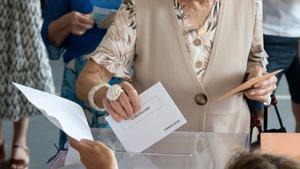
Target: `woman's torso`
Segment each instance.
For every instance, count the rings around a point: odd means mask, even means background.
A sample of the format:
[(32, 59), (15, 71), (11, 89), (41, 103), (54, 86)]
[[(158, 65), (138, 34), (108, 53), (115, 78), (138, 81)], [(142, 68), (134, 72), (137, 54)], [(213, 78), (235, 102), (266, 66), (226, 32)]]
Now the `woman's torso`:
[[(204, 76), (198, 76), (193, 68), (195, 67), (194, 58), (205, 56), (195, 52), (189, 52), (189, 45), (193, 42), (187, 40), (180, 23), (174, 4), (175, 0), (154, 0), (150, 1), (144, 0), (126, 0), (123, 4), (116, 18), (116, 22), (110, 28), (105, 38), (95, 52), (91, 55), (95, 62), (107, 68), (107, 70), (119, 77), (127, 78), (131, 77), (136, 88), (140, 93), (160, 80), (189, 122), (183, 129), (188, 130), (198, 131), (203, 129), (203, 124), (206, 131), (225, 132), (248, 132), (249, 126), (249, 111), (242, 94), (233, 97), (225, 101), (217, 102), (217, 98), (226, 92), (241, 84), (244, 79), (247, 69), (250, 63), (262, 65), (261, 60), (263, 60), (262, 52), (261, 31), (257, 31), (260, 26), (260, 15), (256, 16), (260, 8), (261, 1), (253, 0), (221, 0), (221, 10), (213, 43), (211, 51), (206, 56), (210, 57), (206, 72)], [(130, 71), (133, 64), (136, 72), (132, 75)], [(195, 102), (198, 95), (197, 100), (204, 104), (199, 105)], [(202, 122), (208, 119), (206, 125)], [(254, 51), (260, 51), (258, 54)]]
[[(249, 128), (249, 111), (242, 95), (237, 95), (222, 101), (218, 101), (218, 97), (242, 83), (246, 72), (247, 64), (252, 44), (253, 32), (255, 24), (256, 6), (255, 1), (237, 0), (225, 0), (221, 1), (221, 16), (218, 24), (209, 62), (205, 75), (198, 77), (191, 68), (193, 64), (191, 58), (185, 45), (184, 37), (181, 33), (174, 12), (172, 4), (169, 0), (160, 1), (156, 0), (151, 3), (144, 2), (147, 0), (137, 0), (137, 26), (137, 54), (135, 64), (135, 75), (133, 81), (134, 85), (140, 92), (146, 89), (156, 82), (160, 80), (167, 90), (187, 119), (189, 123), (182, 129), (197, 131), (201, 130), (219, 132), (243, 132), (247, 133)], [(166, 17), (158, 17), (163, 14)]]

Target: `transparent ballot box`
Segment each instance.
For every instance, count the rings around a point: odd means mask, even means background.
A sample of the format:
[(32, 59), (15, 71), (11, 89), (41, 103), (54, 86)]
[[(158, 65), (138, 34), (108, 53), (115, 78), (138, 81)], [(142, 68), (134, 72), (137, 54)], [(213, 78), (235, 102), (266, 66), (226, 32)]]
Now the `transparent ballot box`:
[[(141, 153), (126, 152), (119, 141), (111, 130), (107, 129), (92, 129), (93, 134), (95, 139), (103, 142), (115, 151), (115, 153), (118, 163), (120, 169), (223, 169), (228, 161), (236, 150), (243, 148), (248, 149), (248, 140), (249, 138), (247, 134), (233, 134), (211, 133), (189, 132), (175, 132), (160, 141)], [(84, 167), (79, 165), (78, 166), (62, 167), (64, 155), (55, 159), (62, 166), (50, 166), (50, 169), (66, 169), (70, 168), (77, 169), (84, 169)], [(139, 138), (136, 138), (137, 145)]]

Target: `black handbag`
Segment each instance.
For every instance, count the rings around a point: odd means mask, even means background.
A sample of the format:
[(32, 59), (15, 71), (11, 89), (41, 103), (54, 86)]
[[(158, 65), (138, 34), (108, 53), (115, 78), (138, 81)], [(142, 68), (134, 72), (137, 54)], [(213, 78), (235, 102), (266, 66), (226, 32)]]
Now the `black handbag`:
[[(260, 147), (260, 137), (261, 133), (287, 133), (286, 129), (283, 124), (278, 108), (277, 104), (278, 102), (275, 95), (273, 93), (271, 96), (271, 105), (269, 106), (264, 106), (264, 114), (263, 118), (264, 122), (262, 127), (262, 125), (261, 118), (258, 117), (260, 116), (256, 113), (251, 112), (251, 117), (250, 138), (250, 142), (251, 148), (252, 150)], [(280, 126), (280, 128), (276, 128), (268, 129), (268, 111), (270, 106), (273, 106), (275, 110)], [(253, 129), (256, 128), (257, 128), (259, 133), (257, 137), (257, 141), (252, 143), (251, 142), (253, 134)]]

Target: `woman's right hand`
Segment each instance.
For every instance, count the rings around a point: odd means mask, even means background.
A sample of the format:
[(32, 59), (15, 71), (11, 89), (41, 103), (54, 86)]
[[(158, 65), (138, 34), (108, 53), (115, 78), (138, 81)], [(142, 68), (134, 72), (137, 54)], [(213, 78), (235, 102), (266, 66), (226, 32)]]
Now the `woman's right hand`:
[(86, 167), (88, 169), (118, 169), (118, 167), (116, 159), (112, 150), (102, 143), (98, 141), (82, 140), (80, 142), (72, 138), (69, 138), (70, 145), (79, 152), (81, 161)]
[(136, 90), (131, 84), (127, 82), (124, 82), (120, 84), (121, 87), (124, 91), (116, 101), (111, 101), (106, 98), (106, 96), (103, 97), (103, 105), (104, 107), (115, 121), (119, 122), (123, 120), (127, 120), (131, 119), (140, 111), (141, 107), (141, 103), (140, 98)]
[(66, 23), (69, 31), (71, 33), (80, 36), (84, 34), (87, 30), (92, 28), (94, 24), (93, 18), (88, 14), (83, 14), (79, 12), (74, 11), (65, 15), (61, 18), (62, 20), (62, 22)]

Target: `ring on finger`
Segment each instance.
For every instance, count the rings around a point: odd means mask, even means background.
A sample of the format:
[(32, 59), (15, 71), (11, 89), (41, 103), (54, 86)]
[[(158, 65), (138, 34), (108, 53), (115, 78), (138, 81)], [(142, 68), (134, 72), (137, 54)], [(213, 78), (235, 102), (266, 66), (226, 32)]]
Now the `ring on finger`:
[(108, 90), (106, 94), (107, 99), (111, 101), (116, 101), (121, 95), (124, 91), (121, 87), (120, 85), (114, 85), (112, 86), (108, 89)]

